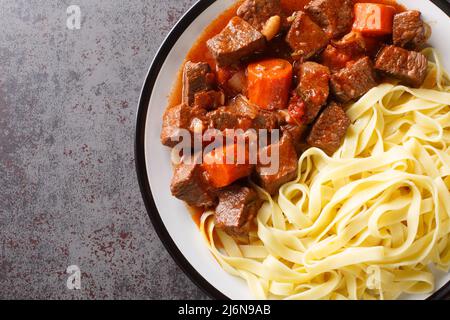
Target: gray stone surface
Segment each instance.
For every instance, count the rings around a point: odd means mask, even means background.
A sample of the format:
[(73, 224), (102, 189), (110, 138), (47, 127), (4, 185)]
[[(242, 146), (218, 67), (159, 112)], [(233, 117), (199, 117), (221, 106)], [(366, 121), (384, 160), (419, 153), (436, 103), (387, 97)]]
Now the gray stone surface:
[[(0, 299), (14, 298), (37, 299), (160, 299), (207, 298), (184, 274), (169, 256), (157, 236), (146, 213), (136, 179), (133, 146), (135, 116), (140, 90), (149, 65), (160, 43), (176, 21), (195, 0), (75, 0), (0, 0)], [(82, 291), (69, 291), (66, 287), (66, 267), (74, 264), (80, 266), (82, 273)], [(70, 31), (66, 26), (66, 8), (72, 4), (80, 5), (82, 13), (81, 30)]]

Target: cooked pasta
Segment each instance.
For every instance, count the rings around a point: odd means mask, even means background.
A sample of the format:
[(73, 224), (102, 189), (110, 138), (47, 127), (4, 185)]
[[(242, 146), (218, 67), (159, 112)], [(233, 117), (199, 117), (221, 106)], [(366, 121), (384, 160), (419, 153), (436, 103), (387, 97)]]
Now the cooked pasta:
[(393, 83), (385, 83), (373, 89), (345, 110), (353, 122), (340, 149), (331, 158), (317, 148), (308, 149), (300, 158), (298, 179), (283, 186), (277, 197), (271, 198), (263, 189), (258, 189), (265, 201), (256, 218), (257, 229), (244, 241), (237, 241), (215, 227), (213, 212), (206, 212), (201, 218), (201, 230), (213, 255), (227, 272), (246, 280), (255, 297), (261, 299), (394, 299), (405, 293), (426, 293), (434, 291), (434, 278), (431, 269), (437, 268), (448, 272), (450, 264), (450, 82), (433, 48), (423, 51), (430, 59), (427, 79), (421, 89), (413, 89)]

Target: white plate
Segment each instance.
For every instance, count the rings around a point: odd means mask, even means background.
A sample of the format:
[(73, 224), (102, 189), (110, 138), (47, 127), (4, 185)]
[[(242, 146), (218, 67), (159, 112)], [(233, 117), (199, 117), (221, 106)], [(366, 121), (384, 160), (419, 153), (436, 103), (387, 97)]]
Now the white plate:
[[(142, 193), (148, 211), (156, 230), (172, 256), (195, 283), (214, 298), (249, 299), (253, 298), (245, 282), (224, 272), (208, 250), (195, 223), (184, 204), (171, 196), (169, 187), (172, 174), (169, 149), (160, 144), (160, 132), (163, 113), (167, 105), (170, 92), (178, 71), (184, 59), (195, 40), (214, 19), (233, 4), (235, 0), (201, 0), (188, 11), (174, 28), (164, 42), (154, 60), (142, 92), (137, 119), (136, 152), (136, 165)], [(421, 10), (425, 20), (432, 26), (433, 34), (430, 43), (441, 53), (446, 68), (450, 71), (450, 43), (448, 35), (450, 31), (450, 18), (429, 0), (398, 0), (408, 8)], [(450, 280), (450, 274), (436, 273), (436, 288), (443, 288), (433, 298), (438, 298), (449, 293), (449, 286), (444, 285)], [(430, 295), (402, 296), (401, 298), (424, 299)]]

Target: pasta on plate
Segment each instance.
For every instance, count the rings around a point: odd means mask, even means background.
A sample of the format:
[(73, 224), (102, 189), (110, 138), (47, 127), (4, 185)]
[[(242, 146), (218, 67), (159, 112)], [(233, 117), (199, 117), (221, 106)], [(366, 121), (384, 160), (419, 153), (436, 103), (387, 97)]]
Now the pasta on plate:
[(251, 231), (247, 241), (237, 241), (214, 226), (213, 212), (204, 213), (201, 220), (201, 230), (213, 255), (227, 272), (246, 280), (255, 297), (261, 299), (394, 299), (405, 293), (425, 293), (434, 290), (433, 267), (448, 273), (450, 262), (450, 82), (434, 49), (428, 48), (422, 52), (429, 57), (428, 77), (421, 89), (414, 89), (390, 83), (381, 84), (345, 110), (352, 123), (342, 146), (331, 158), (318, 148), (308, 149), (300, 158), (298, 179), (281, 187), (278, 196), (273, 199), (259, 187), (260, 196), (266, 200), (257, 216), (257, 230)]

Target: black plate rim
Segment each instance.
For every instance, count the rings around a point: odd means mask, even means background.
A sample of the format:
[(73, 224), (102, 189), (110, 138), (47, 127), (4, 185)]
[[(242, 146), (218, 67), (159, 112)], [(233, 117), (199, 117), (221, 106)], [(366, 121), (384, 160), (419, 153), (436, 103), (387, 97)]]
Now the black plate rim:
[[(156, 80), (168, 54), (177, 41), (191, 23), (212, 4), (218, 0), (199, 0), (185, 13), (172, 29), (167, 36), (158, 50), (152, 62), (145, 79), (141, 92), (138, 105), (136, 117), (135, 146), (135, 167), (141, 193), (146, 209), (154, 228), (163, 244), (173, 259), (191, 280), (205, 293), (211, 298), (221, 300), (231, 300), (205, 279), (189, 262), (183, 254), (178, 248), (168, 232), (157, 209), (150, 186), (146, 167), (145, 154), (145, 126), (149, 103)], [(428, 298), (428, 300), (441, 300), (450, 295), (450, 281)], [(435, 4), (450, 17), (450, 4), (444, 0), (430, 0)]]

